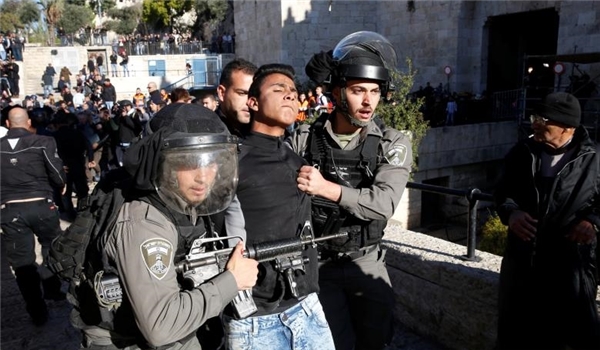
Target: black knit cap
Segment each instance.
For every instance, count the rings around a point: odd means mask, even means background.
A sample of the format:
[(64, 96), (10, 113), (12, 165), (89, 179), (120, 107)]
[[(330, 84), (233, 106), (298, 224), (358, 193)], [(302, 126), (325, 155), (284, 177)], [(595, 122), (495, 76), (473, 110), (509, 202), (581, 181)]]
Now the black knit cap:
[(118, 101), (118, 104), (123, 107), (128, 106), (133, 106), (132, 102), (130, 101), (132, 100), (123, 99), (125, 100)]
[(217, 134), (221, 133), (228, 134), (228, 130), (217, 114), (209, 109), (198, 104), (180, 103), (173, 103), (161, 109), (149, 122), (150, 131), (155, 132), (163, 127), (168, 127), (176, 131), (191, 133), (213, 133)]
[(534, 112), (539, 115), (550, 120), (563, 124), (570, 127), (577, 127), (580, 125), (581, 115), (581, 109), (579, 101), (574, 95), (564, 92), (556, 92), (547, 95), (535, 108)]

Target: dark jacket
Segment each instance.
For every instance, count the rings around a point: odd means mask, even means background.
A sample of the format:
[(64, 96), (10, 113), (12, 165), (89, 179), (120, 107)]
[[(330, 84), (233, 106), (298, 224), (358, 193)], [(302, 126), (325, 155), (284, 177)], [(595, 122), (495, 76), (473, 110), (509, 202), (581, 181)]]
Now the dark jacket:
[(73, 127), (66, 125), (61, 125), (53, 135), (56, 141), (59, 156), (60, 156), (66, 166), (70, 167), (83, 166), (85, 163), (93, 160), (93, 151), (92, 147), (83, 134)]
[(55, 68), (51, 66), (47, 66), (43, 76), (42, 79), (45, 85), (52, 85), (53, 83), (53, 78), (56, 74)]
[(105, 101), (116, 101), (116, 91), (113, 85), (109, 83), (108, 87), (107, 85), (103, 85), (103, 90), (101, 96), (101, 98)]
[(140, 115), (136, 110), (132, 113), (124, 116), (115, 116), (115, 119), (119, 125), (119, 143), (131, 143), (137, 140), (141, 133), (143, 129), (142, 123), (141, 122)]
[(505, 171), (501, 180), (497, 186), (494, 194), (499, 216), (504, 224), (508, 224), (508, 219), (512, 211), (518, 209), (526, 212), (539, 220), (538, 231), (543, 232), (557, 232), (554, 234), (565, 234), (572, 225), (585, 218), (600, 227), (600, 156), (596, 146), (592, 141), (584, 128), (580, 127), (576, 132), (573, 142), (581, 144), (573, 158), (559, 173), (554, 181), (551, 192), (548, 197), (553, 199), (546, 205), (540, 204), (540, 194), (535, 185), (535, 175), (540, 163), (540, 156), (544, 146), (530, 138), (520, 142), (510, 150), (505, 159)]
[[(281, 138), (251, 132), (241, 146), (241, 154), (239, 162), (239, 181), (237, 193), (244, 216), (248, 240), (247, 244), (259, 243), (288, 238), (298, 237), (306, 220), (310, 220), (310, 197), (297, 188), (296, 180), (298, 171), (305, 161), (286, 146)], [(256, 285), (253, 289), (253, 295), (259, 311), (257, 315), (278, 313), (300, 302), (289, 295), (289, 287), (285, 281), (285, 277), (275, 269), (273, 261), (261, 263), (259, 277)], [(302, 252), (308, 259), (304, 273), (295, 273), (298, 291), (301, 297), (318, 291), (317, 252), (312, 247)]]
[[(23, 128), (13, 128), (8, 131), (7, 135), (0, 140), (0, 158), (2, 173), (0, 177), (0, 200), (2, 204), (7, 201), (41, 197), (52, 198), (54, 188), (63, 188), (65, 176), (63, 168), (63, 163), (58, 154), (56, 144), (53, 138), (34, 134)], [(9, 139), (19, 139), (14, 149), (9, 143)]]
[(250, 125), (251, 124), (246, 124), (234, 125), (224, 114), (221, 110), (220, 106), (219, 106), (216, 111), (215, 111), (220, 118), (221, 120), (226, 126), (231, 134), (239, 137), (240, 138), (244, 138), (245, 135), (249, 133)]
[(163, 101), (159, 90), (157, 89), (152, 91), (151, 91), (149, 95), (149, 100), (157, 104)]
[(19, 65), (13, 62), (14, 63), (9, 63), (7, 66), (7, 73), (8, 79), (13, 81), (17, 81), (20, 79), (19, 70)]
[(575, 147), (572, 157), (558, 173), (550, 185), (535, 177), (540, 168), (543, 145), (531, 139), (523, 140), (510, 150), (505, 159), (505, 170), (494, 194), (498, 213), (503, 223), (507, 225), (510, 214), (515, 210), (522, 210), (538, 220), (535, 238), (525, 242), (509, 231), (500, 273), (498, 335), (499, 349), (525, 348), (530, 349), (561, 349), (566, 346), (582, 349), (600, 349), (600, 328), (596, 309), (597, 277), (596, 244), (578, 244), (567, 239), (571, 228), (584, 219), (596, 225), (600, 224), (600, 154), (584, 128), (579, 127), (571, 144)]

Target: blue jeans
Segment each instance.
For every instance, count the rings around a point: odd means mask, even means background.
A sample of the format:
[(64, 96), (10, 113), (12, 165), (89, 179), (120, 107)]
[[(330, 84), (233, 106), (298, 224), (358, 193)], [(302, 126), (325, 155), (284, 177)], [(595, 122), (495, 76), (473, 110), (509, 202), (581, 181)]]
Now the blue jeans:
[(54, 93), (54, 90), (52, 85), (44, 85), (44, 98), (48, 98), (49, 95)]
[(244, 350), (255, 349), (259, 350), (272, 349), (319, 350), (335, 350), (332, 336), (321, 305), (316, 293), (312, 293), (299, 303), (279, 314), (266, 315), (235, 320), (227, 316), (223, 316), (226, 343), (227, 349)]

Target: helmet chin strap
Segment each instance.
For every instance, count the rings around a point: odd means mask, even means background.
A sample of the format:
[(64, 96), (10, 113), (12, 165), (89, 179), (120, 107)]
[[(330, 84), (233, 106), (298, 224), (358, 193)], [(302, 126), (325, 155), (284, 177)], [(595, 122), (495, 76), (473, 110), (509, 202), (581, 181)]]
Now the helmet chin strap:
[[(350, 124), (356, 127), (361, 128), (365, 127), (370, 123), (370, 119), (369, 121), (361, 121), (353, 117), (350, 113), (348, 107), (346, 96), (346, 89), (347, 88), (343, 87), (340, 90), (340, 98), (341, 100), (339, 105), (340, 109), (339, 110), (342, 114), (348, 121)], [(337, 106), (335, 110), (338, 110)]]

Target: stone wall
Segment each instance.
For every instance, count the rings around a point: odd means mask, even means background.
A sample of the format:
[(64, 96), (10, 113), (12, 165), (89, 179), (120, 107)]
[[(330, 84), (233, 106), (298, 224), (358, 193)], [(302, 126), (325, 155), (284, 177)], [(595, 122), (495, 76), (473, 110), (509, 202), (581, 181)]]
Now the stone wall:
[[(442, 70), (447, 64), (454, 70), (450, 78), (451, 91), (465, 91), (480, 92), (484, 90), (486, 85), (487, 55), (487, 22), (490, 17), (543, 9), (556, 8), (559, 15), (558, 54), (574, 53), (576, 44), (576, 52), (597, 52), (600, 39), (600, 3), (591, 1), (576, 2), (568, 1), (415, 1), (415, 12), (407, 11), (406, 1), (390, 2), (385, 1), (378, 7), (377, 17), (381, 19), (377, 28), (383, 34), (406, 56), (411, 58), (419, 73), (415, 81), (415, 86), (424, 85), (429, 80), (434, 87), (440, 82), (446, 83), (446, 77)], [(600, 73), (600, 63), (593, 68), (591, 75)]]
[(498, 282), (501, 257), (480, 251), (476, 252), (477, 261), (468, 261), (463, 258), (467, 254), (466, 247), (422, 234), (405, 230), (393, 225), (387, 228), (384, 238), (384, 245), (387, 249), (386, 260), (396, 299), (395, 316), (396, 320), (423, 336), (433, 339), (450, 349), (473, 350), (489, 350), (494, 349), (496, 339)]
[[(400, 67), (404, 67), (405, 58), (410, 58), (418, 72), (414, 86), (424, 85), (429, 81), (433, 86), (448, 81), (442, 69), (448, 65), (454, 70), (449, 81), (451, 91), (470, 91), (478, 93), (486, 88), (488, 37), (487, 22), (490, 17), (542, 9), (555, 8), (560, 15), (557, 54), (598, 51), (600, 39), (600, 2), (586, 1), (450, 1), (424, 0), (414, 1), (414, 11), (408, 11), (408, 1), (296, 0), (281, 1), (235, 1), (234, 7), (237, 41), (236, 53), (259, 64), (281, 62), (290, 64), (295, 68), (300, 80), (305, 80), (304, 67), (313, 54), (332, 49), (338, 41), (346, 35), (359, 30), (377, 31), (386, 36), (398, 50)], [(600, 64), (590, 67), (590, 77), (600, 73)]]
[[(129, 65), (130, 77), (124, 77), (122, 67), (118, 65), (118, 76), (113, 78), (109, 62), (106, 58), (104, 64), (107, 78), (109, 77), (117, 92), (118, 99), (131, 99), (138, 87), (146, 94), (148, 82), (153, 81), (161, 88), (177, 82), (185, 83), (186, 71), (185, 64), (191, 59), (204, 57), (204, 54), (190, 54), (188, 55), (153, 55), (129, 56)], [(51, 47), (27, 46), (24, 55), (24, 61), (20, 63), (21, 89), (20, 97), (33, 94), (43, 94), (43, 89), (41, 85), (41, 78), (48, 63), (52, 63), (57, 73), (53, 80), (55, 89), (58, 82), (60, 70), (63, 66), (67, 66), (72, 74), (70, 83), (75, 84), (76, 80), (76, 75), (87, 62), (89, 53), (111, 53), (113, 49), (109, 46), (103, 47), (97, 46)], [(157, 60), (164, 60), (166, 72), (165, 76), (151, 76), (149, 72), (150, 63)]]
[(282, 11), (280, 2), (265, 1), (241, 0), (234, 3), (234, 18), (236, 38), (236, 46), (235, 51), (237, 56), (248, 60), (258, 65), (281, 62), (282, 23)]
[[(418, 171), (414, 173), (411, 181), (419, 183), (425, 180), (447, 177), (448, 181), (447, 187), (457, 189), (477, 188), (487, 190), (495, 182), (500, 163), (510, 148), (517, 142), (518, 134), (518, 126), (516, 122), (509, 121), (434, 128), (428, 130), (419, 147), (419, 156)], [(421, 215), (422, 209), (421, 190), (408, 189), (404, 192), (401, 202), (392, 219), (406, 228), (415, 228), (421, 226)], [(467, 206), (466, 200), (446, 195), (444, 202), (448, 204), (444, 210), (448, 216), (455, 216), (459, 211), (466, 212)]]

